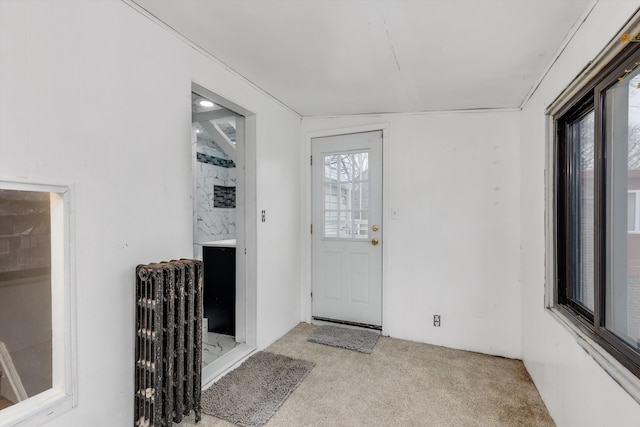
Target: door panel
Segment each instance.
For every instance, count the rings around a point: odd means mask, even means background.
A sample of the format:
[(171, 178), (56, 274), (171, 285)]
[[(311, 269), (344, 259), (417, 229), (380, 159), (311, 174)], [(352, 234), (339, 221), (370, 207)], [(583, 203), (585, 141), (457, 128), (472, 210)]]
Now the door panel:
[(340, 273), (342, 268), (341, 263), (341, 254), (338, 252), (326, 252), (323, 258), (323, 264), (320, 269), (321, 277), (322, 282), (326, 284), (323, 290), (323, 294), (324, 298), (338, 301), (341, 299), (340, 278)]
[(376, 131), (312, 139), (312, 219), (314, 227), (312, 238), (312, 313), (314, 317), (364, 324), (380, 327), (382, 315), (382, 184), (382, 131)]
[(370, 258), (368, 253), (351, 253), (350, 266), (351, 264), (351, 302), (354, 303), (368, 304), (370, 300), (369, 297), (369, 275), (368, 273), (370, 268), (369, 264)]

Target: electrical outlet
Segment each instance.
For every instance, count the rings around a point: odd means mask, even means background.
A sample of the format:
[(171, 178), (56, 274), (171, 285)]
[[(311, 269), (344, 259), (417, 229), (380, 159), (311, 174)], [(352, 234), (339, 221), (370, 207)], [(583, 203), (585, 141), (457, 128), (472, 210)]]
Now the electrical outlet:
[(433, 317), (433, 321), (434, 327), (440, 327), (441, 325), (441, 316), (439, 315), (434, 315)]

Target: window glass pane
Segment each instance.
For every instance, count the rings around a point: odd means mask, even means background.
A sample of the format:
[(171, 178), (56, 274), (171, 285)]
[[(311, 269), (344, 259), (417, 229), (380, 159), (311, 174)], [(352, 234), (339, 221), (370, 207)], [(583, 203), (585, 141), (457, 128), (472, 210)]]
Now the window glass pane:
[(352, 238), (352, 229), (351, 212), (344, 211), (340, 211), (338, 215), (339, 219), (339, 237), (344, 238)]
[(369, 238), (368, 213), (366, 212), (361, 212), (354, 212), (354, 238)]
[(340, 189), (339, 193), (340, 209), (343, 210), (349, 210), (353, 207), (351, 206), (352, 188), (353, 187), (352, 183), (340, 183)]
[(352, 194), (352, 205), (354, 209), (364, 210), (368, 210), (369, 186), (368, 182), (359, 182), (354, 184), (354, 188)]
[(337, 158), (338, 156), (333, 155), (325, 156), (325, 162), (324, 160), (325, 170), (324, 174), (325, 176), (325, 182), (334, 182), (338, 180), (337, 173), (337, 163), (338, 165)]
[(324, 188), (325, 189), (324, 193), (325, 209), (334, 210), (338, 209), (338, 199), (336, 191), (336, 186), (329, 183), (325, 183)]
[(365, 181), (368, 180), (368, 153), (358, 153), (353, 155), (354, 167), (354, 180), (361, 180)]
[(577, 216), (581, 219), (578, 224), (579, 230), (576, 243), (579, 256), (579, 263), (576, 267), (576, 279), (574, 283), (573, 298), (592, 312), (594, 308), (594, 112), (591, 112), (584, 117), (572, 124), (571, 134), (573, 142), (578, 146), (579, 158), (579, 177), (578, 190), (579, 203)]
[(606, 144), (612, 162), (607, 180), (609, 219), (607, 226), (608, 245), (607, 258), (609, 263), (605, 301), (605, 327), (636, 349), (640, 338), (640, 234), (628, 232), (637, 230), (636, 191), (640, 189), (640, 91), (638, 87), (640, 77), (636, 71), (605, 92), (605, 115), (604, 120)]
[[(51, 224), (50, 193), (43, 192), (0, 190), (0, 348), (0, 357), (4, 365), (12, 365), (15, 371), (3, 372), (0, 363), (0, 408), (16, 403), (24, 398), (33, 396), (52, 387), (52, 317), (51, 294)], [(9, 355), (2, 354), (5, 347)]]
[(353, 178), (353, 154), (343, 154), (339, 156), (339, 163), (338, 167), (340, 168), (340, 177), (341, 181), (351, 181)]
[(368, 152), (350, 153), (324, 155), (324, 162), (325, 169), (324, 178), (324, 199), (325, 217), (324, 238), (356, 239), (368, 237), (368, 220), (369, 194), (368, 171)]
[(334, 238), (338, 237), (338, 231), (337, 211), (325, 211), (324, 216), (324, 237)]

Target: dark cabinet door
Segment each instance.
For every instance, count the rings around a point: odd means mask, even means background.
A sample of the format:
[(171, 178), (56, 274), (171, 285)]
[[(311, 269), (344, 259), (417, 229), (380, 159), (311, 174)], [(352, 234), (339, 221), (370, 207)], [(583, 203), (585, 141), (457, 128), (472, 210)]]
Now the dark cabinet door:
[(217, 247), (205, 247), (203, 249), (204, 275), (204, 315), (208, 320), (208, 331), (228, 335), (235, 336), (235, 295), (236, 291), (235, 264), (235, 248)]

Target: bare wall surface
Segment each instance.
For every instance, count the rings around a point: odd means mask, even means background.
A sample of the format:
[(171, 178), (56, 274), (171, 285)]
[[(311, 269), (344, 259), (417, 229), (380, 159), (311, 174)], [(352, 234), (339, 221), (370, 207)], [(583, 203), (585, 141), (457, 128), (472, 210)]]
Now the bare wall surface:
[[(303, 119), (303, 134), (307, 136), (319, 131), (333, 130), (378, 123), (386, 124), (384, 171), (387, 187), (385, 192), (384, 245), (383, 323), (384, 333), (394, 337), (515, 358), (521, 357), (519, 257), (519, 111), (503, 112), (483, 112), (383, 115), (379, 116)], [(442, 327), (433, 327), (433, 314), (441, 315)]]
[(268, 345), (299, 322), (299, 247), (297, 211), (299, 194), (298, 150), (299, 118), (215, 62), (201, 54), (121, 1), (0, 2), (0, 3), (0, 179), (72, 186), (75, 190), (72, 270), (77, 284), (78, 407), (49, 424), (53, 426), (84, 426), (91, 420), (91, 425), (108, 427), (132, 424), (133, 415), (134, 271), (136, 264), (192, 256), (191, 86), (192, 80), (257, 114), (258, 205), (270, 214), (266, 223), (260, 225), (258, 240), (258, 345)]
[(538, 90), (528, 103), (522, 113), (521, 144), (521, 192), (522, 196), (521, 223), (522, 248), (521, 257), (523, 288), (522, 296), (523, 332), (523, 359), (553, 418), (559, 426), (640, 426), (640, 406), (577, 344), (575, 339), (554, 319), (545, 311), (544, 294), (545, 270), (545, 145), (547, 136), (545, 132), (545, 110), (591, 59), (611, 40), (640, 4), (635, 1), (600, 1), (544, 80)]

